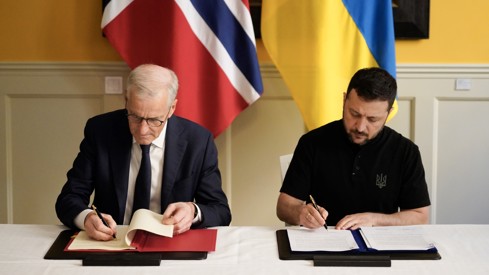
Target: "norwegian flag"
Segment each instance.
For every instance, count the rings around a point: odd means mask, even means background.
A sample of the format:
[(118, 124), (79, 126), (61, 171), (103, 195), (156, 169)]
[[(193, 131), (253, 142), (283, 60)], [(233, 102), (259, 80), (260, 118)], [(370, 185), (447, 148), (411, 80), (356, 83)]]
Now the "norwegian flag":
[(263, 87), (256, 52), (256, 47), (250, 13), (248, 0), (103, 0), (104, 11), (102, 21), (102, 31), (131, 69), (141, 64), (152, 63), (172, 69), (178, 76), (180, 86), (176, 114), (194, 121), (209, 129), (216, 137), (229, 126), (238, 114), (258, 99), (263, 92)]

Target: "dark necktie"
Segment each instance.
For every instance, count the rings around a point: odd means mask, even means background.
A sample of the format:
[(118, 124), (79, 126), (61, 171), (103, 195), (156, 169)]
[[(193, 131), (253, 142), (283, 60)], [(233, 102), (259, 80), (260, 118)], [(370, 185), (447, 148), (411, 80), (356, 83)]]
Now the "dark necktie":
[(150, 200), (151, 180), (151, 170), (150, 155), (149, 153), (151, 144), (149, 145), (141, 145), (142, 154), (140, 168), (136, 180), (135, 188), (134, 192), (133, 213), (140, 208), (149, 209)]

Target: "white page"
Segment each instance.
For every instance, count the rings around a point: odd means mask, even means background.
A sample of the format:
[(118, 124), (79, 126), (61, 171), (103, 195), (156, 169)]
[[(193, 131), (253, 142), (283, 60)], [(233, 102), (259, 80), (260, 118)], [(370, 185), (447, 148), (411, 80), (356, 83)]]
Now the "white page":
[(173, 237), (173, 225), (165, 225), (161, 223), (163, 215), (156, 213), (146, 209), (139, 209), (134, 213), (131, 221), (129, 227), (125, 240), (127, 245), (131, 244), (133, 238), (135, 234), (138, 229), (144, 230), (158, 235), (169, 237)]
[(329, 251), (333, 252), (348, 251), (354, 249), (358, 249), (358, 246), (349, 230), (343, 230), (329, 229), (327, 230), (322, 227), (317, 229), (295, 228), (287, 229), (287, 233), (292, 251)]
[(427, 250), (434, 247), (433, 244), (425, 240), (422, 228), (415, 226), (387, 226), (383, 227), (362, 227), (360, 231), (367, 245), (367, 247), (379, 250)]
[(68, 250), (113, 250), (117, 251), (118, 250), (133, 249), (135, 248), (126, 244), (125, 239), (126, 234), (129, 227), (127, 225), (117, 226), (117, 238), (109, 241), (98, 241), (90, 238), (86, 232), (87, 231), (80, 231), (72, 242), (68, 248)]

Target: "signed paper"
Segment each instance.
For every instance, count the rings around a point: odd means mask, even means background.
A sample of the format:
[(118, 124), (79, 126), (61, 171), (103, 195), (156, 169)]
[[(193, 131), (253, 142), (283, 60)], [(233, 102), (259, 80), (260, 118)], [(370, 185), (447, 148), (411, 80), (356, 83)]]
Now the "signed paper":
[(287, 229), (287, 233), (292, 251), (329, 251), (334, 252), (347, 251), (355, 249), (359, 249), (350, 231), (346, 230), (340, 230), (332, 229), (326, 230), (322, 227), (317, 229), (295, 228)]
[(431, 243), (427, 242), (423, 236), (422, 228), (415, 226), (388, 226), (384, 227), (362, 227), (360, 231), (368, 248), (372, 248), (378, 250), (392, 250), (396, 251), (413, 250), (427, 250), (434, 247)]

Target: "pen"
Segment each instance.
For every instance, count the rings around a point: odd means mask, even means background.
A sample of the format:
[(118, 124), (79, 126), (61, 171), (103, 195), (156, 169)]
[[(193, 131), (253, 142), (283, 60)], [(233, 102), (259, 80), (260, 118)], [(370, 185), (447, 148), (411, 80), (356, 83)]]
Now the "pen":
[[(105, 226), (110, 228), (110, 227), (107, 222), (102, 216), (101, 214), (95, 206), (95, 205), (92, 204), (91, 208), (92, 208)], [(116, 238), (116, 234), (114, 232), (113, 236), (114, 240)]]
[[(311, 194), (310, 196), (309, 196), (313, 205), (320, 214), (320, 212), (319, 207), (316, 203), (313, 197), (312, 196)], [(327, 225), (325, 220), (324, 228), (327, 230), (328, 230)]]

